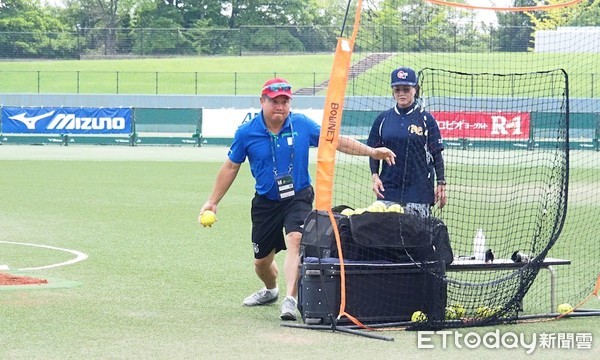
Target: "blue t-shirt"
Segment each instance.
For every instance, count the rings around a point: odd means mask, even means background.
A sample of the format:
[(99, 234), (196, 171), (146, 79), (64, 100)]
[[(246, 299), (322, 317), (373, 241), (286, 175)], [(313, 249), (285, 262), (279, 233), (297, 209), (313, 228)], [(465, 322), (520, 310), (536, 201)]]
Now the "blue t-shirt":
[(377, 147), (385, 146), (396, 153), (396, 164), (390, 167), (386, 162), (382, 162), (381, 172), (379, 173), (380, 161), (370, 161), (372, 173), (378, 173), (385, 189), (383, 193), (385, 200), (401, 203), (413, 203), (434, 204), (434, 186), (435, 174), (432, 155), (444, 149), (443, 143), (437, 122), (431, 114), (422, 109), (414, 102), (409, 108), (402, 109), (396, 106), (379, 114), (373, 124), (367, 142), (368, 146)]
[(279, 192), (276, 184), (274, 168), (279, 176), (289, 173), (291, 161), (292, 163), (292, 176), (296, 193), (310, 186), (311, 180), (308, 168), (309, 148), (318, 146), (320, 131), (320, 126), (315, 122), (303, 114), (290, 113), (282, 128), (278, 134), (271, 134), (265, 124), (262, 110), (256, 117), (240, 126), (236, 132), (228, 156), (231, 161), (238, 164), (243, 163), (248, 158), (252, 175), (256, 180), (255, 188), (258, 195), (263, 195), (272, 200), (279, 200)]

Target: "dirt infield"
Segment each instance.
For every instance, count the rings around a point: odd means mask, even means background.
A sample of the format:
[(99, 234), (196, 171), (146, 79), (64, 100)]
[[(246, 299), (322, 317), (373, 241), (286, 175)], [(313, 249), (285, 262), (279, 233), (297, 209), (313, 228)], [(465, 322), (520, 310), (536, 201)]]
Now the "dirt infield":
[(26, 276), (21, 276), (4, 273), (0, 272), (0, 286), (13, 285), (30, 285), (47, 284), (48, 282), (47, 280)]

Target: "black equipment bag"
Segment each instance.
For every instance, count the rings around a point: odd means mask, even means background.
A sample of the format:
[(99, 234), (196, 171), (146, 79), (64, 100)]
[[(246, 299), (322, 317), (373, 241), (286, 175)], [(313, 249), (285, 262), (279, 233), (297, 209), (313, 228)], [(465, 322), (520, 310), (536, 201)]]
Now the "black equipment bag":
[[(332, 225), (327, 212), (314, 210), (306, 217), (301, 242), (301, 250), (300, 252), (303, 257), (317, 257), (322, 258), (333, 257), (337, 257), (337, 248), (333, 226)], [(346, 216), (334, 212), (334, 217), (337, 223)]]
[[(446, 225), (438, 218), (423, 218), (417, 215), (386, 212), (369, 212), (348, 216), (333, 212), (340, 236), (341, 244), (344, 259), (364, 261), (382, 261), (400, 262), (437, 261), (449, 264), (454, 260)], [(305, 256), (322, 258), (333, 257), (339, 257), (333, 228), (327, 212), (313, 210), (307, 218), (304, 225), (304, 231), (301, 243), (301, 254)]]
[(353, 260), (386, 260), (394, 262), (413, 262), (436, 261), (447, 265), (453, 262), (453, 254), (446, 225), (440, 219), (432, 217), (424, 218), (417, 215), (394, 213), (382, 213), (375, 212), (349, 216), (350, 236), (342, 242), (344, 257)]

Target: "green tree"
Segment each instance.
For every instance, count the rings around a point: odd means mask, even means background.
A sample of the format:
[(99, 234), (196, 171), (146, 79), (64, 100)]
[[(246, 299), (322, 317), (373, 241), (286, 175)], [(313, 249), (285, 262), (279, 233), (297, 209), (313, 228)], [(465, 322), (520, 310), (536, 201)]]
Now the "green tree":
[(68, 36), (62, 36), (67, 29), (59, 20), (52, 16), (52, 12), (43, 7), (37, 2), (33, 0), (1, 0), (0, 7), (0, 53), (1, 57), (15, 58), (71, 56), (74, 48), (74, 42), (69, 40)]
[[(497, 12), (498, 24), (498, 29), (495, 34), (496, 46), (498, 50), (503, 51), (522, 52), (527, 51), (530, 46), (533, 30), (533, 25), (529, 16), (522, 12)], [(526, 6), (532, 6), (536, 4), (533, 0), (516, 0), (512, 3), (515, 7)]]
[(135, 35), (131, 25), (131, 18), (129, 14), (126, 14), (122, 19), (121, 24), (121, 28), (117, 32), (117, 41), (115, 49), (117, 53), (127, 54), (131, 53), (133, 48)]
[(85, 38), (86, 46), (94, 51), (101, 51), (106, 54), (113, 54), (119, 52), (122, 45), (118, 37), (122, 35), (122, 32), (116, 29), (131, 26), (131, 13), (145, 6), (150, 0), (65, 0), (64, 4), (66, 8), (62, 12), (62, 19), (74, 29), (80, 31)]
[[(185, 0), (188, 2), (177, 5), (182, 9), (188, 9), (186, 15), (193, 14), (196, 20), (193, 25), (194, 31), (185, 32), (187, 37), (193, 40), (196, 50), (202, 53), (238, 53), (243, 50), (252, 51), (321, 51), (325, 48), (330, 49), (335, 42), (335, 35), (332, 35), (331, 28), (327, 29), (321, 26), (330, 26), (343, 20), (339, 15), (345, 0), (276, 0), (241, 0), (214, 2), (202, 0)], [(265, 29), (266, 26), (279, 26), (273, 29)], [(209, 3), (219, 4), (219, 7), (209, 5)], [(239, 30), (238, 32), (228, 31), (224, 29)], [(191, 20), (188, 16), (186, 24)], [(196, 10), (201, 8), (202, 12)], [(210, 32), (206, 27), (211, 28)]]
[(316, 18), (315, 9), (316, 0), (234, 0), (223, 2), (225, 9), (229, 10), (228, 23), (228, 28), (238, 28), (242, 26), (255, 25), (253, 26), (264, 25), (290, 25), (313, 24)]
[[(585, 0), (580, 3), (575, 5), (543, 11), (532, 12), (527, 14), (530, 19), (535, 31), (544, 30), (553, 30), (560, 26), (591, 26), (600, 25), (600, 0)], [(561, 4), (565, 0), (547, 0), (548, 5)], [(536, 36), (534, 31), (533, 36)]]
[(585, 0), (576, 6), (574, 10), (573, 15), (571, 19), (567, 21), (566, 25), (573, 26), (600, 26), (600, 0)]
[(366, 11), (363, 22), (364, 27), (369, 28), (374, 38), (370, 43), (381, 44), (381, 49), (372, 49), (372, 51), (422, 51), (426, 50), (441, 51), (450, 51), (455, 49), (459, 28), (456, 20), (462, 18), (464, 12), (457, 11), (444, 6), (434, 6), (419, 0), (382, 0), (377, 7)]
[(304, 52), (304, 47), (301, 41), (291, 35), (289, 29), (274, 27), (256, 27), (254, 28), (250, 28), (244, 32), (247, 41), (243, 41), (246, 50), (252, 52)]
[(152, 4), (148, 4), (142, 8), (136, 13), (133, 21), (137, 29), (134, 50), (136, 54), (146, 55), (151, 54), (187, 54), (194, 53), (193, 45), (180, 31), (184, 26), (184, 15), (180, 8), (183, 4), (177, 4), (169, 3), (159, 0)]
[[(592, 4), (598, 1), (593, 1), (589, 2), (585, 0), (583, 2), (576, 5), (534, 12), (526, 13), (530, 19), (535, 30), (552, 30), (559, 26), (569, 25), (577, 16), (585, 16), (581, 14), (591, 9)], [(564, 3), (564, 0), (546, 0), (547, 5), (554, 5)]]
[(227, 25), (226, 16), (221, 13), (224, 9), (223, 2), (211, 0), (187, 0), (183, 2), (180, 2), (177, 7), (181, 12), (183, 20), (183, 27), (188, 28), (194, 27), (195, 24), (199, 21), (203, 22), (206, 26), (213, 27), (223, 27)]
[(155, 0), (155, 1), (137, 9), (134, 14), (133, 19), (134, 28), (182, 28), (184, 23), (183, 15), (178, 8), (162, 0)]

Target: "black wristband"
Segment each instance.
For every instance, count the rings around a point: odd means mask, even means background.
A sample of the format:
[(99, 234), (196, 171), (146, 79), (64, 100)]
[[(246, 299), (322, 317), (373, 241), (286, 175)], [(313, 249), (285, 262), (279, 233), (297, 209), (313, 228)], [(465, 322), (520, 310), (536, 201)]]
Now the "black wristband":
[(447, 182), (444, 180), (438, 180), (437, 183), (439, 185), (447, 185)]

